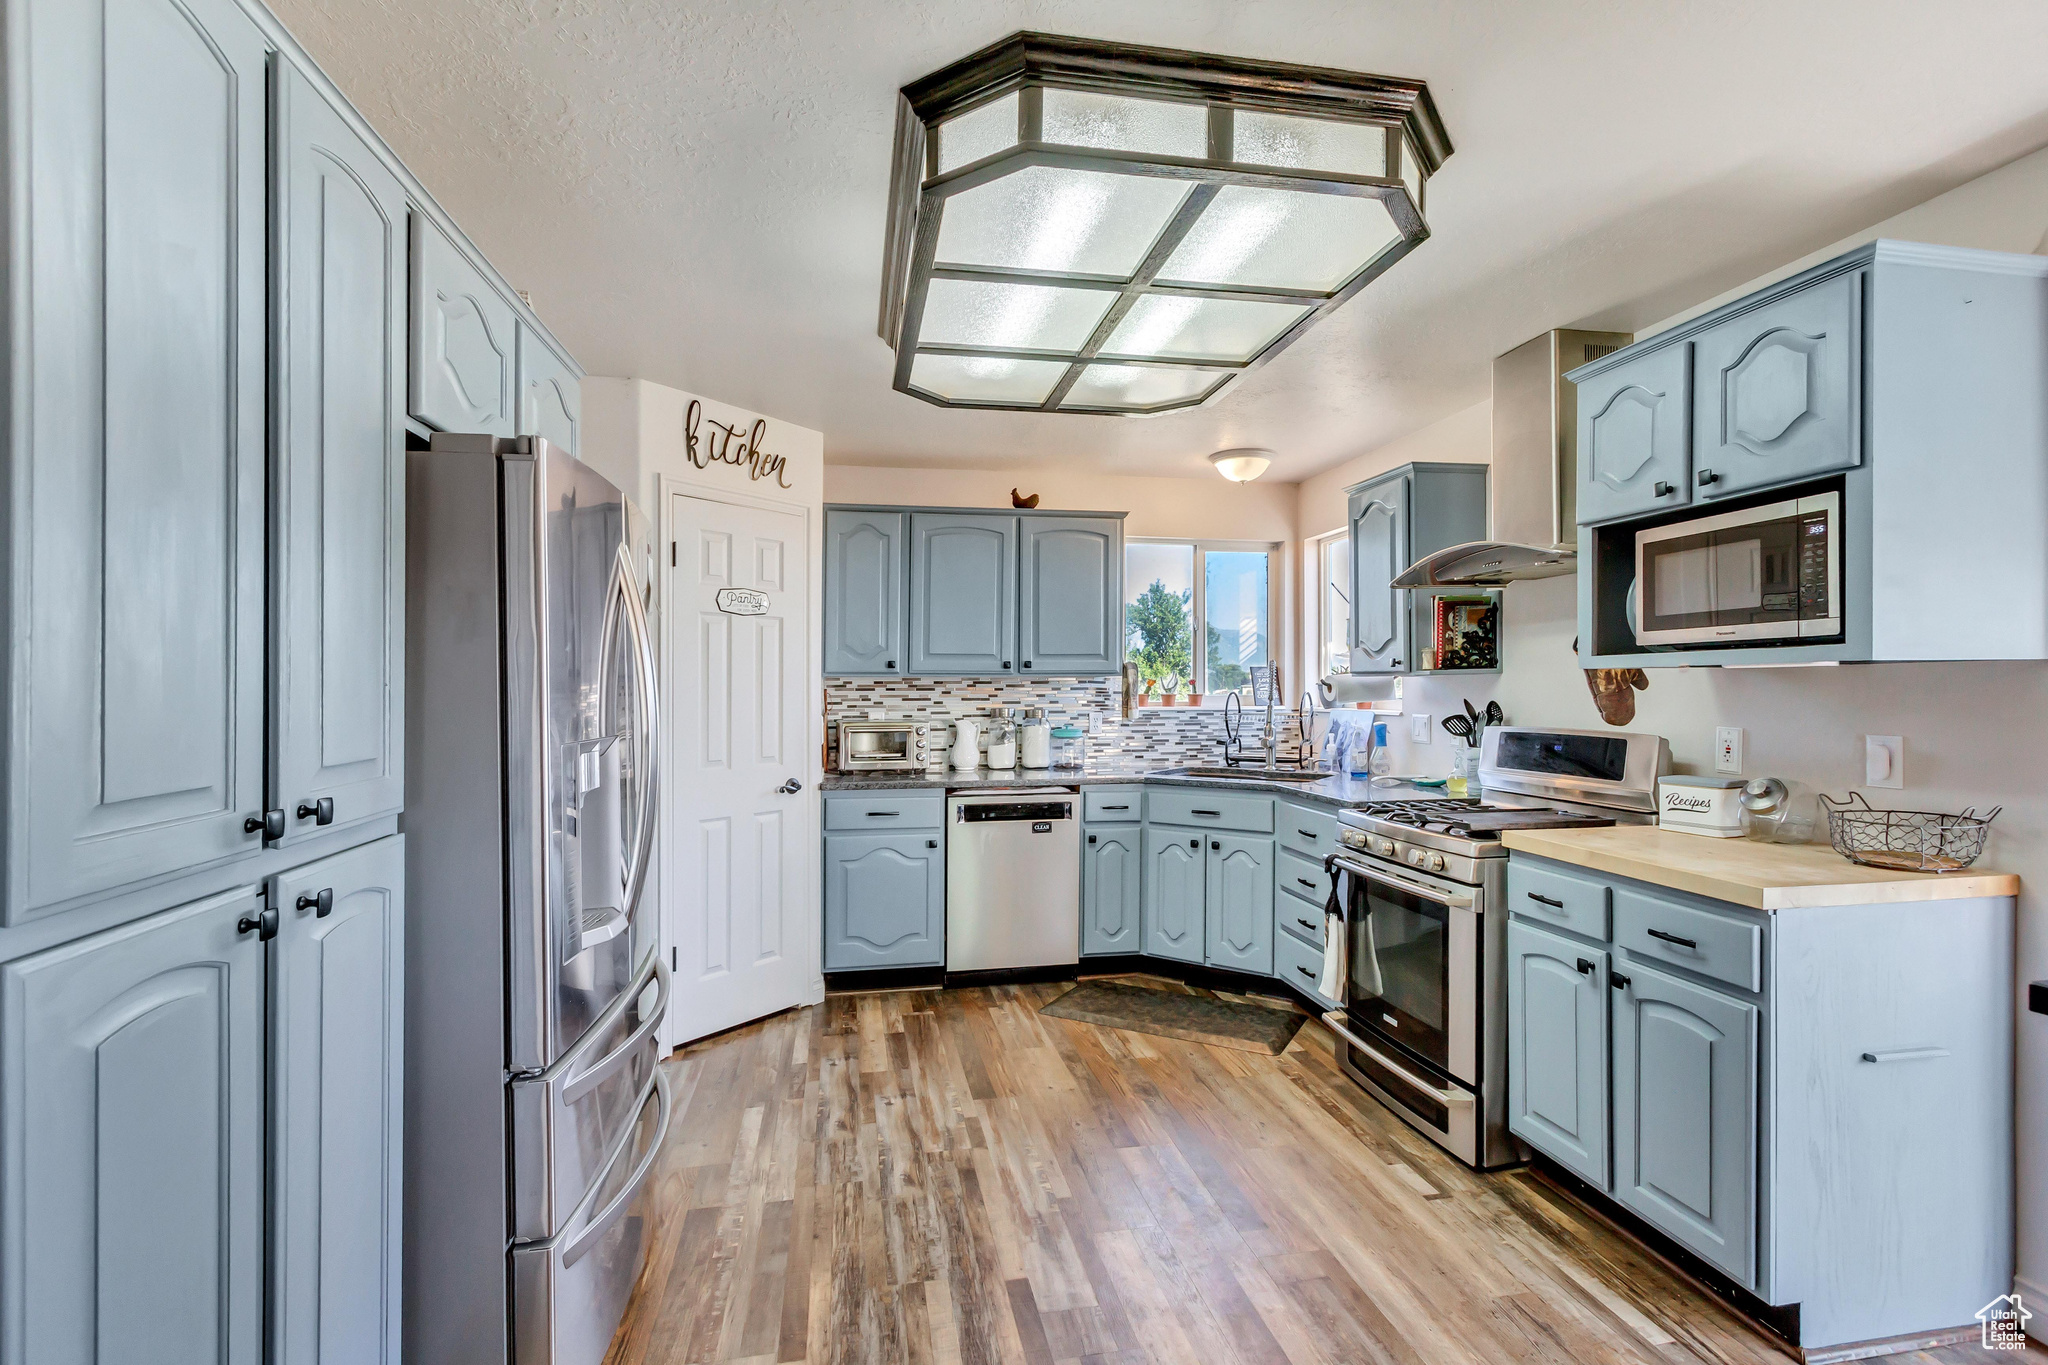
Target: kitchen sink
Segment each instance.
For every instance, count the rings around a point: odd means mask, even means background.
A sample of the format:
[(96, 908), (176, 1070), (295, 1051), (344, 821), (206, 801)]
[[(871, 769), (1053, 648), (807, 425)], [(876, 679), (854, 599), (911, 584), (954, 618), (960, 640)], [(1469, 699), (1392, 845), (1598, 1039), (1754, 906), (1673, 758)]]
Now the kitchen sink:
[(1195, 778), (1206, 780), (1273, 781), (1308, 783), (1318, 782), (1337, 775), (1326, 771), (1289, 768), (1237, 767), (1188, 767), (1161, 771), (1155, 776)]

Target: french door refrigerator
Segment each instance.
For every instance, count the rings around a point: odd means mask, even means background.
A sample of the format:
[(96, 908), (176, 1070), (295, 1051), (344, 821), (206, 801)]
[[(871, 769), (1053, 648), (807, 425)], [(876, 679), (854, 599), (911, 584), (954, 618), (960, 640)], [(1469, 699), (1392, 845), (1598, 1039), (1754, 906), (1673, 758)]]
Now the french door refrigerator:
[(619, 1323), (645, 1255), (645, 1187), (672, 1112), (655, 1036), (671, 989), (647, 881), (654, 841), (658, 717), (654, 662), (626, 498), (597, 472), (540, 439), (441, 434), (409, 456), (407, 622), (408, 887), (403, 1339), (406, 1359), (440, 1365), (599, 1365)]

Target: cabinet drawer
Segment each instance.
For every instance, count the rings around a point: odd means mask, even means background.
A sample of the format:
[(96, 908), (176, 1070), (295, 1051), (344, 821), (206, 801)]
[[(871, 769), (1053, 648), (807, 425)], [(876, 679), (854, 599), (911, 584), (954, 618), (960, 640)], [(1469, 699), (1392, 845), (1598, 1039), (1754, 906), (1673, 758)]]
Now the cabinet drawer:
[(1691, 906), (1635, 889), (1614, 889), (1615, 943), (1637, 958), (1674, 965), (1752, 991), (1761, 990), (1761, 925)]
[(1323, 949), (1319, 946), (1312, 946), (1289, 934), (1276, 935), (1274, 946), (1274, 975), (1329, 1009), (1341, 1008), (1341, 1003), (1322, 996), (1316, 989), (1323, 962)]
[(1291, 898), (1284, 898), (1275, 905), (1275, 921), (1279, 928), (1311, 946), (1319, 955), (1322, 951), (1325, 941), (1325, 915), (1322, 909)]
[(938, 829), (944, 823), (944, 797), (942, 792), (904, 791), (840, 796), (828, 795), (825, 800), (825, 829), (832, 830)]
[(1094, 823), (1138, 822), (1143, 808), (1143, 789), (1138, 787), (1104, 787), (1083, 789), (1083, 817), (1085, 822)]
[(1530, 863), (1521, 857), (1511, 857), (1508, 873), (1508, 902), (1511, 913), (1604, 942), (1608, 937), (1609, 888), (1602, 882), (1570, 872)]
[(1154, 789), (1147, 793), (1147, 819), (1153, 822), (1208, 828), (1219, 828), (1264, 833), (1273, 830), (1274, 802), (1272, 798), (1202, 790), (1176, 790)]
[(1335, 811), (1282, 802), (1278, 804), (1275, 814), (1278, 840), (1282, 847), (1319, 859), (1336, 849), (1339, 824)]
[(1282, 851), (1276, 875), (1278, 887), (1307, 902), (1320, 914), (1328, 899), (1329, 879), (1319, 859), (1310, 859), (1289, 851)]

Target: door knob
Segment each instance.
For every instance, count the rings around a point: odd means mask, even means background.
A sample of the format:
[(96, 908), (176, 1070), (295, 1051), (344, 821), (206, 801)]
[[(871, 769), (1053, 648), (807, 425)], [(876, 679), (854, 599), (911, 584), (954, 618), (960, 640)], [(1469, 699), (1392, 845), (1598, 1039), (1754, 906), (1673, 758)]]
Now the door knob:
[(1711, 485), (1719, 481), (1721, 476), (1709, 469), (1701, 469), (1697, 475), (1697, 483), (1702, 487)]
[(244, 916), (238, 919), (237, 932), (242, 935), (256, 930), (260, 941), (269, 941), (278, 934), (279, 919), (278, 910), (266, 907), (253, 916)]
[(312, 817), (319, 826), (331, 825), (334, 818), (334, 803), (332, 797), (322, 797), (313, 802), (300, 802), (296, 809), (296, 817), (301, 821)]
[(281, 808), (266, 810), (257, 815), (250, 816), (245, 819), (244, 826), (245, 833), (261, 833), (266, 841), (280, 839), (285, 831), (285, 811)]
[(801, 790), (802, 784), (798, 779), (793, 777), (786, 780), (777, 790), (783, 794), (794, 794)]
[(1675, 487), (1668, 482), (1659, 480), (1655, 483), (1653, 489), (1653, 495), (1660, 498), (1668, 496), (1675, 491)]
[(297, 910), (315, 909), (317, 918), (324, 918), (332, 912), (334, 899), (332, 888), (324, 888), (315, 894), (298, 896), (295, 903)]

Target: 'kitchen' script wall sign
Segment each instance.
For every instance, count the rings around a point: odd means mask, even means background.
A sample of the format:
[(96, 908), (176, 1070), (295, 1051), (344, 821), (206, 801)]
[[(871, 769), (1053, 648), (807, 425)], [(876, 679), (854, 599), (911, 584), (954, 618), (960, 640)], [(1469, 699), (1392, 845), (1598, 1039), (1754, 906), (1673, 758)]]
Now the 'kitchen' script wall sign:
[(745, 430), (704, 417), (701, 403), (693, 397), (687, 408), (685, 418), (685, 441), (687, 456), (696, 468), (705, 469), (715, 462), (746, 468), (752, 480), (759, 481), (772, 476), (781, 488), (788, 489), (785, 457), (767, 452), (760, 446), (766, 431), (766, 420), (758, 418)]

